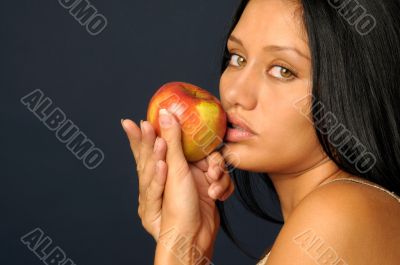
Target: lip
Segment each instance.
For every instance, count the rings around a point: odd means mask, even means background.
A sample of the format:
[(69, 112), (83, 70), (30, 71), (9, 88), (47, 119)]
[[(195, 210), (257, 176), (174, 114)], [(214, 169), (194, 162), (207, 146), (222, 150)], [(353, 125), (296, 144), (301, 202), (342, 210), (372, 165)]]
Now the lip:
[(227, 113), (227, 118), (228, 122), (232, 124), (240, 127), (250, 133), (254, 135), (256, 135), (256, 134), (248, 125), (246, 121), (237, 115), (233, 114)]
[(238, 126), (244, 130), (233, 128), (228, 127), (226, 133), (225, 138), (224, 140), (228, 142), (238, 142), (249, 139), (256, 135), (256, 134), (247, 124), (243, 119), (236, 115), (227, 113), (227, 118), (228, 122), (234, 125)]
[(250, 133), (250, 132), (238, 129), (236, 129), (228, 128), (224, 139), (226, 143), (227, 142), (239, 142), (250, 139), (250, 138), (254, 137), (254, 134)]

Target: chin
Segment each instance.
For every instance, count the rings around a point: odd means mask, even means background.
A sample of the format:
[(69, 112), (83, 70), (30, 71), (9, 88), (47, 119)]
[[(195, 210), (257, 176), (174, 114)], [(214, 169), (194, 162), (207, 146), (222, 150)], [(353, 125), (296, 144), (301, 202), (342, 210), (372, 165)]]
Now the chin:
[(254, 159), (257, 156), (254, 151), (251, 150), (247, 147), (243, 145), (243, 146), (237, 143), (226, 143), (226, 145), (221, 149), (221, 153), (224, 158), (226, 163), (238, 169), (243, 170), (258, 172), (260, 169), (260, 165), (256, 165), (261, 161)]
[(286, 170), (292, 166), (289, 162), (288, 164), (289, 157), (276, 156), (279, 154), (279, 151), (274, 151), (266, 152), (268, 147), (259, 144), (249, 144), (235, 143), (227, 142), (224, 146), (220, 151), (226, 163), (232, 166), (237, 169), (254, 172), (260, 173), (275, 172), (281, 172)]

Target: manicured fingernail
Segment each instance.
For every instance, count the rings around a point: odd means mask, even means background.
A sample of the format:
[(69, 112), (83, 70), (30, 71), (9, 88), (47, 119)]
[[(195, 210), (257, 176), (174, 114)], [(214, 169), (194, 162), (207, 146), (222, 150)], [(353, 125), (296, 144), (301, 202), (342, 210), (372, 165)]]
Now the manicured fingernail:
[(158, 150), (159, 144), (159, 137), (157, 137), (155, 141), (153, 152), (156, 152)]
[(164, 128), (167, 128), (171, 126), (172, 124), (172, 117), (166, 109), (160, 109), (159, 112), (159, 118), (160, 126)]

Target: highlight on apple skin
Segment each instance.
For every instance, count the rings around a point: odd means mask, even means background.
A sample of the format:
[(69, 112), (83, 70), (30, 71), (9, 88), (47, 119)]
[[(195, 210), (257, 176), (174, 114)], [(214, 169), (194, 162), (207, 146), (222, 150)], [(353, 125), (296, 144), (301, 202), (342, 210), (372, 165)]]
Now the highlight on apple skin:
[(147, 111), (147, 119), (155, 129), (156, 134), (160, 137), (159, 116), (159, 110), (163, 108), (174, 114), (181, 126), (182, 132), (182, 145), (184, 154), (188, 162), (194, 162), (202, 159), (215, 150), (223, 141), (227, 126), (227, 116), (221, 105), (220, 101), (209, 92), (195, 85), (189, 83), (176, 81), (177, 82), (169, 82), (161, 86), (152, 97), (149, 103)]

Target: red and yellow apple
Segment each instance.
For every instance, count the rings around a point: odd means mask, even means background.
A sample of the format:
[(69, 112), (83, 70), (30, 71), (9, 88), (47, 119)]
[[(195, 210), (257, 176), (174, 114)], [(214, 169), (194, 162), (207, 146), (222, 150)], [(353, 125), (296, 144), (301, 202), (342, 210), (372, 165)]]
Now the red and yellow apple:
[(222, 143), (227, 127), (227, 118), (219, 100), (209, 92), (195, 85), (184, 82), (169, 82), (160, 87), (152, 97), (149, 103), (147, 111), (147, 119), (152, 125), (157, 135), (160, 136), (159, 117), (159, 110), (163, 108), (166, 109), (176, 117), (181, 126), (181, 135), (183, 152), (188, 162), (192, 162), (200, 160), (207, 156), (213, 151)]

